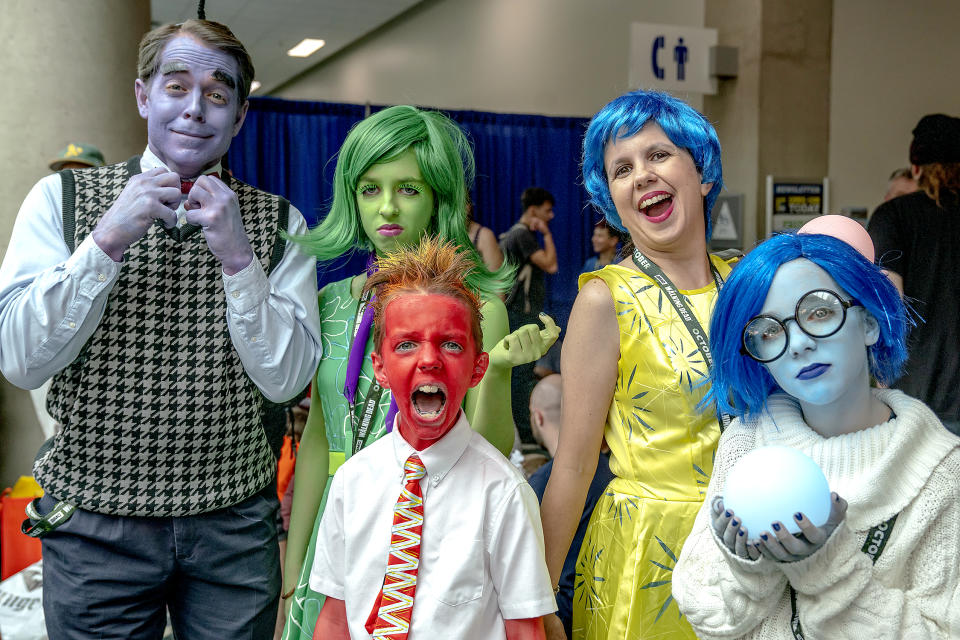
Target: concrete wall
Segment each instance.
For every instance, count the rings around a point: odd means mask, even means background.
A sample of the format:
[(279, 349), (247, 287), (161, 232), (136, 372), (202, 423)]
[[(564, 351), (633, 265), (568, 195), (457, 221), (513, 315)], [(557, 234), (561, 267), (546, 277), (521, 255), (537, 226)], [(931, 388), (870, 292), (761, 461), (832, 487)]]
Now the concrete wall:
[(761, 88), (759, 96), (759, 133), (757, 230), (768, 235), (771, 229), (765, 229), (765, 176), (770, 175), (786, 178), (806, 178), (821, 179), (828, 174), (831, 27), (833, 0), (810, 0), (800, 3), (789, 0), (764, 0), (762, 18), (763, 52), (761, 64)]
[(826, 175), (829, 139), (830, 59), (832, 0), (815, 0), (799, 3), (788, 0), (708, 0), (705, 26), (718, 29), (719, 44), (737, 47), (739, 51), (738, 78), (720, 81), (718, 95), (704, 98), (704, 113), (715, 123), (722, 145), (725, 184), (730, 193), (744, 193), (743, 247), (748, 249), (765, 236), (765, 176), (820, 178)]
[(872, 211), (882, 200), (888, 175), (896, 168), (907, 165), (911, 130), (924, 114), (941, 112), (960, 117), (960, 72), (956, 63), (960, 58), (960, 3), (955, 0), (918, 0), (914, 2), (899, 2), (891, 0), (834, 0), (834, 26), (832, 42), (829, 171), (834, 212), (843, 207), (865, 207)]
[[(606, 102), (628, 89), (629, 23), (642, 22), (703, 26), (705, 0), (633, 0), (429, 0), (273, 93), (280, 98), (358, 103), (409, 103), (453, 109), (472, 109), (498, 112), (577, 116), (590, 116)], [(700, 107), (698, 96), (691, 102)]]
[(718, 82), (718, 95), (704, 97), (703, 111), (715, 127), (721, 142), (724, 180), (727, 193), (744, 193), (744, 246), (752, 246), (756, 237), (755, 218), (759, 189), (762, 185), (759, 175), (760, 115), (759, 107), (761, 84), (762, 32), (762, 0), (711, 0), (706, 3), (705, 27), (718, 29), (718, 45), (738, 47), (738, 77)]
[[(84, 141), (100, 146), (108, 162), (123, 160), (143, 149), (147, 131), (137, 112), (134, 95), (137, 47), (140, 37), (150, 28), (149, 0), (3, 0), (0, 22), (0, 58), (3, 62), (5, 90), (0, 105), (0, 233), (0, 260), (5, 252), (20, 203), (35, 182), (49, 172), (48, 163), (70, 141)], [(18, 475), (30, 473), (32, 459), (42, 439), (29, 396), (0, 377), (0, 486), (8, 486)]]

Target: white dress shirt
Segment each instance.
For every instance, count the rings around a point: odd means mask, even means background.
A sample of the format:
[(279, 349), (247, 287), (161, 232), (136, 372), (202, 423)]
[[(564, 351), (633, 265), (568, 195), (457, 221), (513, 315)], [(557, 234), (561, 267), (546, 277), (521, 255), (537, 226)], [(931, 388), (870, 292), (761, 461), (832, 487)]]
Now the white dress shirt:
[[(71, 254), (63, 238), (61, 210), (62, 187), (59, 173), (42, 178), (30, 191), (20, 208), (0, 271), (0, 371), (13, 385), (32, 390), (73, 362), (102, 319), (109, 294), (123, 266), (104, 253), (89, 234)], [(258, 259), (233, 276), (223, 275), (227, 312), (227, 323), (233, 344), (248, 375), (267, 398), (280, 403), (306, 387), (317, 367), (322, 352), (317, 301), (315, 258), (304, 254), (297, 245), (287, 241), (285, 256), (267, 278)], [(305, 232), (307, 225), (301, 213), (291, 205), (288, 228), (291, 235)], [(165, 166), (147, 147), (141, 158), (141, 171)], [(177, 212), (182, 224), (183, 203)]]
[[(545, 559), (538, 501), (531, 487), (505, 457), (471, 428), (462, 413), (458, 423), (443, 438), (418, 454), (427, 471), (421, 482), (424, 510), (419, 566), (410, 631), (412, 638), (497, 640), (505, 638), (504, 619), (535, 618), (557, 610)], [(382, 584), (388, 560), (394, 506), (403, 487), (404, 463), (415, 452), (396, 429), (348, 460), (334, 475), (319, 531), (310, 579), (311, 590), (344, 600), (351, 638), (369, 638), (364, 627)]]

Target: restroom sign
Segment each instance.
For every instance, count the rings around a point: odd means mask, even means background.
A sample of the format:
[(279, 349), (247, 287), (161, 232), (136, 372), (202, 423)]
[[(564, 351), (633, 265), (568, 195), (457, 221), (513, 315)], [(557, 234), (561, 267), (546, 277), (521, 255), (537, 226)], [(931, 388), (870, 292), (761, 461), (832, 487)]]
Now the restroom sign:
[(629, 68), (629, 85), (631, 89), (656, 89), (707, 94), (715, 94), (717, 90), (716, 78), (710, 75), (710, 48), (717, 45), (717, 29), (643, 23), (631, 23), (631, 48)]

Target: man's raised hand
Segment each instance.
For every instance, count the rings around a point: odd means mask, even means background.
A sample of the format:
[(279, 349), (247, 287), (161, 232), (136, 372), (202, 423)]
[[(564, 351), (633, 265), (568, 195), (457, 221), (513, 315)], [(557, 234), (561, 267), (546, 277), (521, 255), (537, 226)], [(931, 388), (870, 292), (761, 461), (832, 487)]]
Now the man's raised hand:
[(131, 178), (114, 203), (99, 220), (91, 235), (98, 246), (116, 262), (122, 261), (124, 252), (135, 242), (144, 236), (155, 220), (159, 220), (167, 227), (173, 227), (176, 223), (176, 213), (181, 197), (179, 176), (163, 168), (154, 168)]
[(187, 222), (200, 226), (209, 249), (220, 260), (225, 274), (232, 275), (247, 267), (253, 259), (254, 255), (244, 228), (236, 194), (220, 179), (210, 174), (198, 178), (188, 195), (185, 205)]

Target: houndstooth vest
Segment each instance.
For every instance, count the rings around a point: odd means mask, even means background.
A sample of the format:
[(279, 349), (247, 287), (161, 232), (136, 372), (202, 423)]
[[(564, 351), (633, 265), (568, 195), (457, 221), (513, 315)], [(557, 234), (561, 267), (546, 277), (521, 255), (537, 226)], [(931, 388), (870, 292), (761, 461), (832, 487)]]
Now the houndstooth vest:
[[(36, 461), (34, 472), (39, 483), (53, 496), (87, 510), (116, 515), (153, 516), (182, 516), (202, 513), (240, 502), (265, 487), (275, 474), (275, 462), (261, 425), (262, 396), (244, 371), (228, 332), (221, 264), (209, 250), (198, 228), (191, 225), (179, 229), (186, 237), (176, 240), (157, 224), (127, 250), (120, 275), (109, 296), (103, 318), (76, 360), (54, 377), (48, 398), (48, 410), (63, 425), (50, 450)], [(71, 251), (92, 231), (100, 217), (115, 201), (131, 176), (140, 172), (139, 158), (98, 169), (62, 172), (64, 236)], [(227, 184), (237, 194), (244, 225), (255, 254), (268, 272), (280, 260), (285, 244), (277, 229), (286, 229), (287, 201), (225, 176)]]

